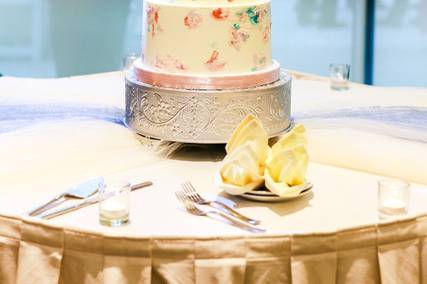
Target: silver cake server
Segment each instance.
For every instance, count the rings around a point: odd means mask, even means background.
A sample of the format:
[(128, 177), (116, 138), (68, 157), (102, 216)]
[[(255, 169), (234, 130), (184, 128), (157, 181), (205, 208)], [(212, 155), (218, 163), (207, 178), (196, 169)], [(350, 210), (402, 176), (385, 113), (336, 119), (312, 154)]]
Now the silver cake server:
[[(97, 194), (94, 196), (90, 197), (76, 204), (68, 206), (67, 207), (54, 210), (41, 216), (42, 219), (51, 219), (77, 210), (97, 203), (99, 202), (99, 198)], [(131, 191), (133, 191), (146, 187), (153, 185), (154, 184), (150, 181), (146, 181), (148, 182), (144, 182), (133, 185), (131, 185)]]
[(72, 198), (83, 199), (87, 198), (95, 193), (98, 189), (104, 182), (104, 177), (96, 177), (81, 183), (70, 188), (66, 191), (56, 196), (47, 202), (41, 205), (27, 213), (30, 216), (34, 216), (39, 215), (47, 210), (64, 202), (68, 198)]

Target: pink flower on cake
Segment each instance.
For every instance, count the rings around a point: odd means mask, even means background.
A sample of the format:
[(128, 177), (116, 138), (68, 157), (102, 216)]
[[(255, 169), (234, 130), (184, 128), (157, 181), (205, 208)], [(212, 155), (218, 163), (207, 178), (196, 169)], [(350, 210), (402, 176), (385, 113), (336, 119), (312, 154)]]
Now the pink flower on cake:
[(228, 18), (229, 16), (229, 11), (221, 8), (218, 8), (212, 11), (212, 17), (217, 20), (224, 20)]
[(211, 55), (210, 59), (205, 63), (207, 67), (210, 71), (215, 72), (220, 70), (224, 68), (227, 62), (219, 61), (219, 52), (216, 50), (214, 50)]
[(270, 40), (271, 32), (271, 23), (270, 23), (266, 25), (263, 31), (263, 40), (264, 42), (268, 42)]
[(149, 5), (147, 9), (147, 28), (148, 32), (150, 32), (152, 37), (154, 37), (158, 32), (162, 32), (162, 29), (160, 25), (159, 24), (159, 8), (151, 5)]
[(188, 13), (188, 14), (184, 19), (184, 23), (187, 28), (192, 29), (198, 28), (202, 23), (203, 22), (203, 18), (201, 15), (194, 11), (192, 11)]
[(256, 71), (260, 69), (261, 69), (266, 66), (267, 60), (266, 56), (263, 54), (256, 54), (253, 56), (253, 60), (254, 66), (251, 70), (252, 71)]
[(157, 56), (155, 62), (154, 66), (159, 69), (162, 70), (174, 72), (179, 71), (186, 71), (188, 68), (183, 64), (181, 60), (171, 57), (173, 56), (168, 55), (164, 57)]
[(260, 9), (259, 14), (258, 20), (260, 24), (261, 23), (265, 21), (267, 14), (268, 16), (268, 11), (265, 9)]
[(246, 22), (247, 20), (246, 14), (244, 12), (240, 11), (235, 14), (235, 15), (237, 18), (238, 22), (242, 24)]
[(249, 34), (244, 31), (240, 30), (240, 28), (238, 25), (234, 25), (230, 33), (230, 39), (229, 44), (237, 50), (239, 51), (242, 43), (246, 42), (249, 38), (250, 37)]

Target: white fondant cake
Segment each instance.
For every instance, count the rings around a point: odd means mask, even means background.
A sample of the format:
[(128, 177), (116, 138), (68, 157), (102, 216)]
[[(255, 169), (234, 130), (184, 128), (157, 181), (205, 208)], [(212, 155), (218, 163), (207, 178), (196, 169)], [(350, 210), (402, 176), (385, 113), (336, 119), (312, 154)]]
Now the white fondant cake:
[(270, 0), (144, 0), (144, 21), (142, 45), (142, 64), (143, 68), (160, 72), (180, 74), (194, 76), (224, 76), (256, 73), (271, 69), (273, 62), (271, 52), (271, 25)]

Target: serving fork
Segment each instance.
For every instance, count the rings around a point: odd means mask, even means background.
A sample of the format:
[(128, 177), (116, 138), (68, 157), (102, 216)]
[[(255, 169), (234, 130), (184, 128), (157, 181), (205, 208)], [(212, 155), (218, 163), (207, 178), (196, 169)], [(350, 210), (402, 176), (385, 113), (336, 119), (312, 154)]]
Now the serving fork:
[(233, 225), (241, 229), (254, 233), (261, 233), (265, 232), (265, 229), (255, 226), (249, 223), (243, 221), (237, 218), (218, 210), (208, 210), (203, 208), (199, 206), (195, 203), (189, 200), (185, 194), (181, 191), (177, 191), (175, 194), (177, 198), (184, 206), (187, 212), (194, 215), (199, 216), (205, 216), (209, 217), (215, 215), (225, 219)]
[(213, 200), (208, 200), (202, 197), (197, 191), (191, 183), (192, 182), (186, 182), (182, 183), (183, 192), (187, 197), (187, 198), (195, 203), (202, 205), (208, 205), (216, 208), (221, 209), (226, 211), (235, 217), (243, 221), (251, 224), (256, 225), (260, 224), (260, 220), (253, 219), (243, 215), (232, 208), (223, 203), (219, 201)]

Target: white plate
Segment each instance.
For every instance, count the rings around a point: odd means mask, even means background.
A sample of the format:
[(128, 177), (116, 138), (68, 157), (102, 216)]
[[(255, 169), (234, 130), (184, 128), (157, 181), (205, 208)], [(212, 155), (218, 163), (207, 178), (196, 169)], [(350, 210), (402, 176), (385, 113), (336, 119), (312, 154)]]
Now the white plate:
[(243, 198), (255, 201), (268, 202), (273, 202), (286, 201), (294, 199), (299, 198), (308, 194), (312, 191), (313, 184), (311, 182), (307, 182), (303, 187), (299, 195), (293, 196), (282, 197), (275, 194), (269, 191), (265, 190), (255, 190), (239, 195)]

